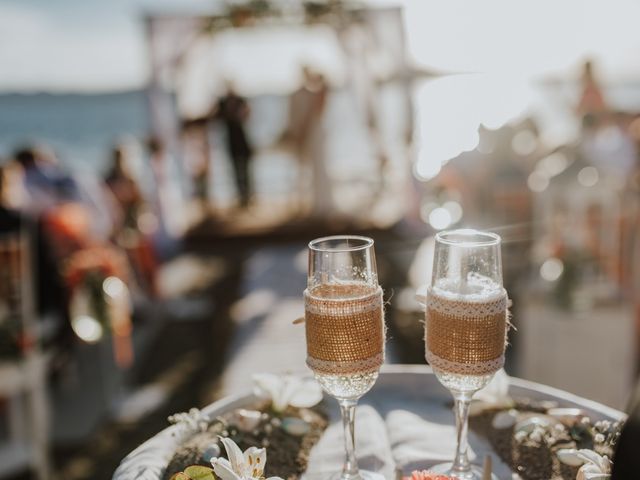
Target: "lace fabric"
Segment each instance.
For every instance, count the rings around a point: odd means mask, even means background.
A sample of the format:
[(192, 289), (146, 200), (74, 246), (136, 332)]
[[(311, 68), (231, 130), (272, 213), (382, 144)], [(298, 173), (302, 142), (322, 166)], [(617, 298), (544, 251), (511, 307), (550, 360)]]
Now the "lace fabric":
[(471, 364), (459, 363), (441, 358), (427, 350), (426, 353), (426, 359), (431, 366), (442, 371), (456, 374), (467, 375), (483, 375), (492, 374), (501, 369), (504, 365), (505, 358), (504, 355), (496, 359), (484, 362), (479, 362)]
[(502, 295), (466, 301), (435, 294), (431, 289), (427, 297), (425, 340), (426, 359), (434, 367), (448, 373), (468, 375), (481, 375), (493, 373), (503, 367), (508, 323), (508, 298), (504, 288)]
[(379, 369), (384, 360), (384, 341), (385, 335), (381, 288), (358, 287), (356, 292), (352, 286), (330, 285), (310, 292), (305, 290), (305, 325), (308, 357), (306, 364), (316, 372), (330, 374), (350, 374), (367, 373)]
[(382, 352), (370, 358), (362, 360), (349, 362), (341, 362), (325, 361), (311, 357), (307, 357), (306, 364), (314, 371), (325, 374), (332, 374), (339, 375), (347, 373), (350, 374), (356, 373), (361, 374), (378, 371), (384, 362), (384, 353)]

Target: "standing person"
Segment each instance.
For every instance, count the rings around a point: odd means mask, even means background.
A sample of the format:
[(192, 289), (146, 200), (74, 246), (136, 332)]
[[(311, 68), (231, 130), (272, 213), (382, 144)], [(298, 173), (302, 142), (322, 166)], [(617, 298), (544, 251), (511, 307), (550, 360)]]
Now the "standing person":
[[(300, 163), (297, 186), (299, 201), (303, 204), (304, 193), (311, 188), (312, 193), (312, 214), (319, 215), (328, 213), (332, 206), (332, 191), (329, 177), (326, 166), (326, 131), (324, 123), (324, 115), (329, 89), (324, 76), (307, 67), (303, 67), (303, 84), (292, 96), (290, 100), (288, 126), (284, 136), (292, 143), (294, 151)], [(312, 175), (311, 187), (309, 187), (305, 178), (308, 171)]]
[(222, 121), (225, 127), (227, 135), (227, 148), (232, 161), (239, 200), (242, 207), (247, 207), (249, 203), (253, 190), (250, 171), (250, 163), (253, 152), (245, 130), (245, 123), (249, 115), (249, 107), (246, 99), (237, 94), (232, 84), (228, 84), (226, 94), (220, 98), (218, 103), (216, 117)]
[(577, 112), (579, 116), (592, 115), (598, 118), (604, 116), (608, 109), (601, 86), (594, 72), (593, 63), (589, 60), (584, 63), (580, 81), (582, 90), (577, 108)]
[(137, 183), (130, 173), (126, 161), (125, 153), (122, 147), (118, 146), (112, 150), (112, 163), (105, 177), (105, 183), (111, 191), (121, 210), (121, 224), (118, 226), (116, 234), (120, 233), (122, 229), (137, 229), (137, 222), (141, 209), (143, 201), (142, 195)]
[(209, 208), (209, 180), (211, 168), (211, 147), (209, 141), (209, 125), (210, 115), (202, 117), (183, 120), (181, 130), (181, 139), (183, 155), (192, 186), (192, 197), (200, 207), (203, 213), (207, 212)]
[(180, 189), (180, 182), (175, 160), (170, 154), (162, 140), (157, 137), (151, 137), (147, 143), (149, 154), (149, 164), (152, 174), (152, 185), (148, 193), (148, 203), (155, 218), (154, 246), (159, 259), (167, 259), (177, 253), (180, 247), (180, 239), (186, 227), (187, 220), (186, 215), (187, 211), (184, 205)]
[(156, 295), (156, 271), (157, 267), (155, 255), (151, 241), (144, 232), (140, 230), (138, 221), (145, 209), (144, 199), (138, 184), (130, 172), (125, 148), (117, 145), (112, 151), (112, 164), (105, 178), (105, 183), (112, 193), (118, 208), (118, 220), (113, 233), (114, 241), (126, 252), (139, 285), (152, 295)]

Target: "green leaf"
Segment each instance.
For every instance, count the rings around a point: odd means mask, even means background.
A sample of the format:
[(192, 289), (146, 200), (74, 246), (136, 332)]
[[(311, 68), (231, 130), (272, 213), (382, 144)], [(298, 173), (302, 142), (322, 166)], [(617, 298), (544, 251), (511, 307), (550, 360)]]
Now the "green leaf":
[(209, 467), (195, 465), (185, 468), (184, 473), (192, 480), (216, 480), (213, 469)]
[(173, 475), (170, 480), (191, 480), (190, 477), (181, 472), (180, 472)]

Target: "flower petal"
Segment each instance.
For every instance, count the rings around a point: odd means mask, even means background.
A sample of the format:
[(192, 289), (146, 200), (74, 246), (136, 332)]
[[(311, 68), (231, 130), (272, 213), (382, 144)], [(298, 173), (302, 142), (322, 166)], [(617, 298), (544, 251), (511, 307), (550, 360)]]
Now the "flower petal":
[(289, 405), (299, 408), (310, 408), (317, 404), (322, 400), (323, 396), (322, 390), (319, 384), (313, 378), (304, 378), (299, 384), (295, 391), (293, 392), (289, 401)]
[(595, 480), (610, 479), (610, 474), (601, 472), (597, 466), (591, 463), (582, 466), (578, 471), (576, 478), (576, 480)]
[(583, 465), (585, 462), (584, 458), (578, 455), (578, 450), (574, 449), (559, 449), (556, 454), (560, 462), (567, 465), (576, 467)]
[(605, 473), (611, 473), (612, 465), (612, 463), (606, 455), (605, 456), (601, 456), (599, 466), (602, 472)]
[(222, 480), (242, 480), (242, 478), (234, 472), (230, 463), (227, 459), (221, 458), (214, 458), (211, 462), (215, 474)]
[(583, 459), (585, 463), (589, 463), (595, 465), (600, 469), (600, 468), (603, 463), (603, 457), (594, 451), (589, 449), (581, 449), (577, 451), (577, 456), (582, 459)]
[(273, 408), (277, 411), (284, 411), (290, 403), (291, 400), (295, 394), (300, 388), (302, 382), (301, 382), (300, 378), (292, 375), (287, 375), (282, 377), (282, 383), (278, 398), (274, 398), (274, 403)]
[(269, 477), (265, 480), (284, 480), (280, 477), (279, 477), (273, 476), (275, 477)]
[(247, 467), (245, 463), (244, 455), (241, 450), (235, 442), (229, 438), (225, 437), (219, 437), (224, 446), (232, 469), (238, 476), (243, 477), (246, 475)]
[(260, 374), (254, 374), (252, 377), (254, 384), (254, 393), (261, 398), (270, 398), (273, 400), (278, 396), (280, 391), (282, 388), (282, 378), (278, 375), (267, 373)]
[(252, 478), (261, 478), (263, 473), (266, 461), (266, 451), (264, 448), (250, 447), (244, 452), (244, 456), (245, 464), (248, 468), (248, 472)]

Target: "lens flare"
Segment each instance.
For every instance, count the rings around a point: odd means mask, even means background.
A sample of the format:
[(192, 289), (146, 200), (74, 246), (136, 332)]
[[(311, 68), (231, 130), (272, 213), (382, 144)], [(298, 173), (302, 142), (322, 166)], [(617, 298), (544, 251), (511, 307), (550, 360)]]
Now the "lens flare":
[(71, 319), (71, 325), (74, 332), (80, 339), (88, 343), (96, 343), (102, 338), (104, 333), (102, 325), (93, 317), (86, 315), (79, 315)]
[(586, 187), (590, 187), (594, 186), (598, 183), (599, 179), (599, 175), (598, 171), (595, 167), (589, 166), (581, 169), (578, 174), (578, 181), (582, 186)]
[(452, 221), (451, 215), (448, 210), (443, 207), (438, 207), (431, 211), (429, 215), (429, 222), (432, 227), (437, 230), (441, 230), (446, 228), (451, 225)]
[(549, 282), (553, 282), (559, 279), (562, 274), (564, 270), (564, 266), (563, 261), (555, 257), (545, 260), (540, 269), (540, 275), (544, 280)]

